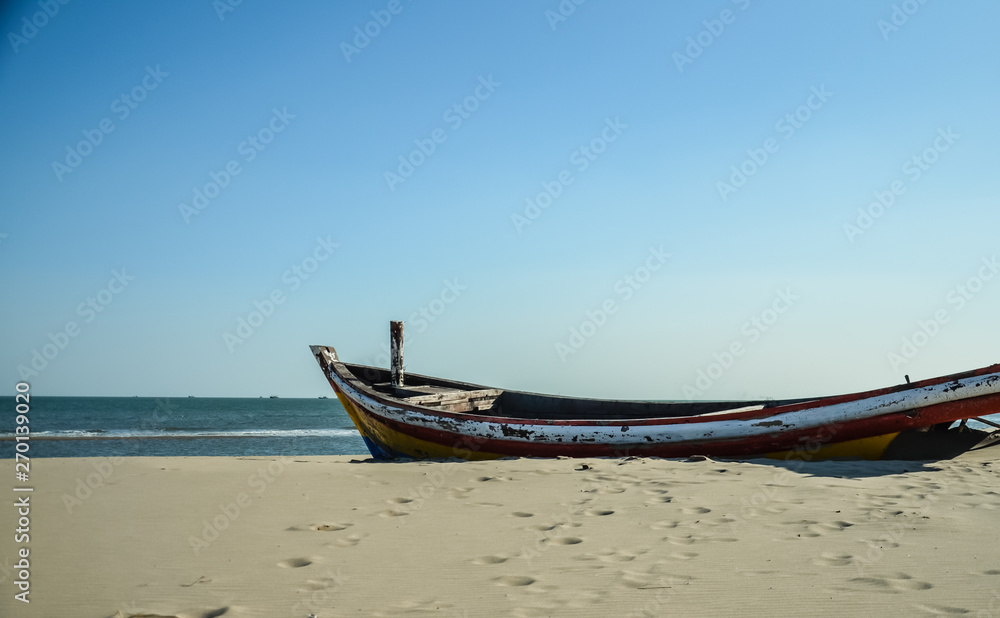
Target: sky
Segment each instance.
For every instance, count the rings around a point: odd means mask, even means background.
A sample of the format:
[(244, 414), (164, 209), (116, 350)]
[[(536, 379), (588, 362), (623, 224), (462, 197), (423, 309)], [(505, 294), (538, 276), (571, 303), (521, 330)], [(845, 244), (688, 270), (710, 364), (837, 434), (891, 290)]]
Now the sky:
[(387, 365), (388, 321), (406, 321), (406, 371), (507, 388), (593, 397), (644, 399), (783, 398), (848, 393), (1000, 363), (998, 206), (1000, 7), (996, 2), (707, 0), (695, 2), (540, 0), (458, 3), (382, 0), (344, 3), (211, 0), (181, 3), (34, 1), (4, 3), (0, 16), (0, 364), (6, 393), (24, 379), (36, 395), (315, 397), (331, 393), (307, 346), (332, 344), (345, 362)]

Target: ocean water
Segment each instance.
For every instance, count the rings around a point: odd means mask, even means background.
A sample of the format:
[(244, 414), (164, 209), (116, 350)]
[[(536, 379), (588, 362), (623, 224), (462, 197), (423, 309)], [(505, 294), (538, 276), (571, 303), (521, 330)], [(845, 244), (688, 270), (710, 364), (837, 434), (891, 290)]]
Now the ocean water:
[[(338, 399), (300, 399), (96, 397), (31, 397), (30, 401), (30, 457), (183, 456), (324, 455), (367, 455), (368, 451)], [(8, 399), (9, 413), (0, 414), (0, 458), (12, 458), (14, 454), (15, 403), (12, 396)]]

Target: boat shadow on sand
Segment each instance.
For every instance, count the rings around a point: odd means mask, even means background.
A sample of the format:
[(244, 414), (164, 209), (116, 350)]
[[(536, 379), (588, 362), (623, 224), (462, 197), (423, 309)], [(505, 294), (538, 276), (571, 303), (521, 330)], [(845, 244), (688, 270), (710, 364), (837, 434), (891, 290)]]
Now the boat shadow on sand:
[(853, 478), (864, 478), (894, 475), (921, 471), (934, 472), (940, 469), (939, 462), (960, 459), (980, 460), (1000, 457), (1000, 448), (993, 448), (1000, 445), (1000, 435), (977, 431), (949, 432), (916, 432), (902, 436), (892, 445), (893, 451), (887, 453), (882, 460), (838, 459), (809, 461), (800, 459), (754, 459), (745, 461), (787, 469), (804, 475), (826, 477)]

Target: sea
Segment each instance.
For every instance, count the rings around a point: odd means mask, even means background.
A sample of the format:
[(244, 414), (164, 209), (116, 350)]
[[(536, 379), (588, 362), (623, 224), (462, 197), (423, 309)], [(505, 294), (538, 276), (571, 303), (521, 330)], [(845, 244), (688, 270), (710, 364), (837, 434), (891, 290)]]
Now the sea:
[[(28, 415), (30, 432), (29, 457), (198, 456), (333, 455), (351, 455), (368, 456), (368, 449), (337, 398), (186, 398), (112, 397), (31, 397)], [(15, 404), (12, 396), (8, 401), (9, 411), (0, 415), (0, 458), (13, 458), (15, 450)]]

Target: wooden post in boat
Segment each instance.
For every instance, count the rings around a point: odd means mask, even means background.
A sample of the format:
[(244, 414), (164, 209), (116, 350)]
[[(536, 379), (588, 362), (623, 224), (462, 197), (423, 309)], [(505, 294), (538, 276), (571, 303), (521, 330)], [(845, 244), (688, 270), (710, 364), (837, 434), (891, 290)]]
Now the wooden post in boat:
[(390, 321), (391, 357), (391, 380), (392, 386), (397, 388), (403, 386), (404, 377), (403, 362), (403, 321)]

